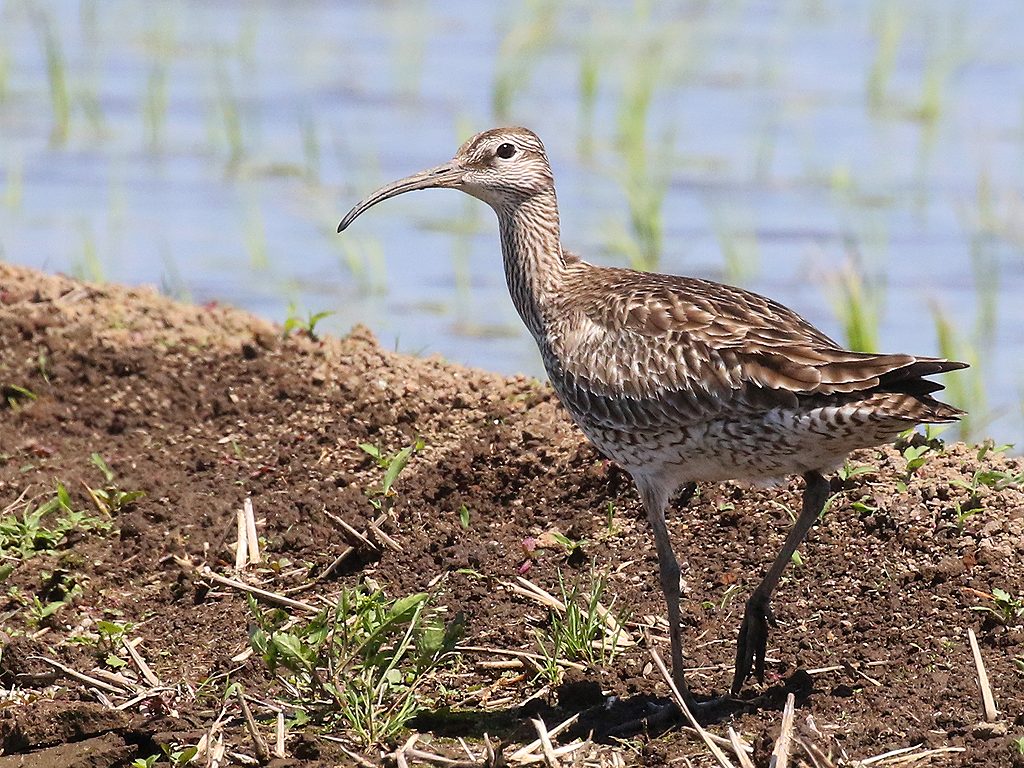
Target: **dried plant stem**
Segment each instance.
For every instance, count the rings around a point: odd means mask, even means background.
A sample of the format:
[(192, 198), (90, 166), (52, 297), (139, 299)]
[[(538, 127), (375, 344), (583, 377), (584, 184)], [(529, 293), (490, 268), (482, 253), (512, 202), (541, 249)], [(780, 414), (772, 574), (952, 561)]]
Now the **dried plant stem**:
[(795, 697), (793, 693), (788, 693), (783, 712), (781, 731), (773, 750), (769, 763), (769, 768), (786, 768), (788, 762), (792, 740), (795, 712)]
[(219, 575), (212, 571), (208, 566), (204, 566), (200, 572), (201, 576), (223, 585), (249, 593), (266, 601), (305, 611), (312, 613), (317, 613), (318, 609), (310, 604), (294, 600), (285, 596), (255, 587), (240, 581)]
[(248, 557), (247, 530), (245, 522), (245, 513), (243, 508), (236, 511), (236, 522), (237, 538), (235, 548), (235, 569), (240, 571), (246, 566)]
[(968, 636), (976, 670), (979, 690), (981, 697), (983, 712), (986, 722), (995, 722), (998, 716), (993, 694), (991, 689), (975, 632), (972, 628), (968, 628)]
[(258, 564), (262, 562), (260, 551), (253, 506), (251, 497), (247, 497), (244, 501), (243, 507), (247, 541), (249, 562), (253, 564)]
[[(514, 752), (508, 759), (515, 762), (520, 761), (541, 746), (542, 742), (540, 738), (534, 741)], [(578, 712), (548, 732), (549, 737), (555, 737), (567, 729), (579, 719)]]
[[(538, 663), (547, 663), (549, 659), (538, 654), (528, 652), (505, 649), (459, 645), (454, 649), (461, 652), (474, 652), (504, 655), (527, 660)], [(564, 666), (584, 671), (588, 668), (584, 665), (564, 659), (555, 659), (555, 663)]]
[(743, 742), (736, 731), (731, 726), (728, 728), (729, 740), (740, 764), (740, 768), (754, 768), (754, 765), (748, 753), (750, 747)]
[[(663, 661), (651, 643), (650, 648), (650, 653), (655, 664), (668, 686), (677, 705), (684, 716), (715, 758), (721, 768), (734, 768), (732, 763), (709, 733), (701, 726), (687, 706), (682, 696)], [(732, 747), (731, 743), (726, 740), (724, 745)]]
[(554, 753), (554, 748), (550, 736), (542, 719), (538, 718), (531, 721), (538, 734), (542, 749), (545, 764), (549, 768), (559, 768), (560, 765)]
[(155, 688), (163, 685), (162, 681), (154, 674), (144, 659), (138, 652), (135, 646), (141, 642), (141, 638), (134, 642), (130, 642), (125, 638), (121, 638), (125, 648), (143, 677), (149, 685)]
[(119, 695), (124, 695), (126, 691), (131, 692), (130, 686), (123, 688), (118, 688), (101, 680), (77, 671), (54, 660), (43, 656), (33, 656), (32, 658), (43, 662), (56, 669), (66, 676), (110, 694)]
[(518, 584), (507, 584), (511, 591), (522, 596), (532, 599), (560, 613), (565, 613), (566, 607), (562, 602), (546, 591), (534, 583), (522, 577), (517, 577)]
[(262, 763), (268, 762), (270, 758), (270, 752), (267, 743), (259, 731), (257, 725), (243, 693), (241, 686), (237, 686), (235, 690), (236, 696), (241, 707), (247, 729), (252, 740), (257, 759)]

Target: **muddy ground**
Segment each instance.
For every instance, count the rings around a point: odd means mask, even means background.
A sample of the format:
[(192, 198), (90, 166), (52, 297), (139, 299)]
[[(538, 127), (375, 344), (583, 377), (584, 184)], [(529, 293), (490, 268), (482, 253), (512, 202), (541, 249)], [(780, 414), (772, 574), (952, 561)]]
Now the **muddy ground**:
[[(0, 531), (7, 529), (0, 569), (0, 766), (122, 766), (204, 742), (199, 763), (246, 764), (259, 755), (230, 684), (242, 683), (257, 729), (275, 750), (276, 707), (288, 723), (283, 756), (265, 758), (276, 766), (386, 764), (413, 729), (422, 734), (417, 747), (472, 764), (457, 737), (478, 755), (485, 732), (506, 758), (536, 736), (531, 716), (552, 726), (582, 711), (572, 739), (594, 730), (597, 741), (560, 758), (563, 764), (711, 765), (709, 749), (686, 732), (645, 733), (619, 743), (602, 736), (626, 706), (667, 694), (641, 634), (668, 656), (653, 544), (629, 479), (585, 443), (545, 384), (387, 352), (362, 328), (341, 339), (314, 339), (224, 307), (178, 305), (149, 290), (88, 284), (0, 264)], [(1022, 462), (999, 452), (952, 444), (925, 450), (916, 470), (896, 448), (864, 452), (852, 460), (865, 470), (833, 483), (836, 498), (778, 588), (766, 683), (751, 681), (741, 696), (755, 704), (708, 728), (722, 736), (730, 725), (753, 747), (755, 763), (767, 764), (786, 690), (797, 693), (796, 755), (808, 764), (840, 765), (911, 746), (909, 765), (1024, 766), (1024, 619), (1014, 612), (1024, 594)], [(247, 654), (255, 619), (244, 592), (214, 580), (203, 568), (320, 607), (358, 584), (378, 585), (391, 599), (427, 591), (434, 607), (465, 619), (461, 647), (479, 647), (443, 664), (418, 690), (425, 714), (383, 745), (367, 746), (346, 728), (294, 723), (294, 697), (258, 654)], [(706, 486), (687, 506), (674, 508), (668, 521), (685, 581), (684, 627), (692, 688), (701, 696), (726, 693), (744, 598), (780, 546), (801, 493), (797, 482), (768, 490), (731, 484)], [(563, 685), (549, 685), (511, 652), (538, 652), (537, 632), (550, 630), (550, 609), (512, 589), (521, 575), (549, 592), (591, 583), (592, 569), (608, 575), (602, 603), (612, 605), (638, 643), (606, 662), (569, 669)], [(58, 480), (79, 523), (49, 535), (28, 535), (12, 523), (54, 496)], [(235, 572), (236, 516), (247, 496), (252, 499), (265, 562)], [(388, 455), (423, 440), (385, 498), (380, 492), (384, 470), (359, 444), (372, 444)], [(999, 715), (985, 723), (967, 633), (975, 630)], [(109, 515), (88, 490), (145, 492), (140, 498), (121, 497)], [(140, 639), (134, 648), (156, 676), (147, 682), (123, 642)], [(57, 507), (40, 522), (50, 532), (67, 510)], [(115, 477), (110, 482), (90, 457), (99, 453)], [(384, 507), (380, 536), (367, 528)], [(605, 695), (618, 697), (619, 707), (601, 708)], [(989, 596), (1006, 590), (1002, 611)]]

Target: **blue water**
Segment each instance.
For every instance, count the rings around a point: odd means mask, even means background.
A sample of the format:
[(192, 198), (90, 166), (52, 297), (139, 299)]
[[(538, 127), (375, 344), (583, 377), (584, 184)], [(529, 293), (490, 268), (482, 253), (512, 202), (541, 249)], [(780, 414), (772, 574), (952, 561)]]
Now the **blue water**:
[[(961, 336), (960, 354), (976, 359), (984, 400), (972, 399), (975, 434), (1017, 442), (1022, 426), (1024, 239), (1024, 21), (1016, 2), (756, 2), (598, 3), (358, 2), (12, 1), (0, 3), (0, 258), (41, 268), (128, 283), (150, 283), (190, 300), (232, 303), (279, 321), (294, 312), (334, 311), (321, 327), (341, 333), (357, 322), (370, 326), (387, 346), (500, 371), (542, 375), (540, 361), (506, 294), (493, 215), (483, 204), (449, 191), (424, 192), (390, 201), (363, 216), (342, 238), (333, 232), (342, 213), (379, 184), (447, 159), (465, 135), (502, 122), (529, 125), (544, 138), (556, 174), (566, 245), (594, 262), (624, 264), (627, 257), (613, 246), (630, 232), (619, 124), (624, 98), (636, 89), (646, 62), (654, 74), (645, 142), (651, 165), (665, 176), (663, 270), (737, 282), (788, 304), (837, 338), (844, 336), (834, 308), (836, 274), (855, 263), (880, 307), (879, 345), (888, 351), (938, 352), (933, 310), (937, 306)], [(71, 108), (66, 140), (56, 136), (44, 40), (48, 31), (60, 54)], [(587, 55), (598, 63), (591, 118), (581, 106), (580, 72)], [(501, 73), (512, 73), (508, 115), (496, 115), (493, 99)], [(746, 255), (741, 269), (729, 269), (722, 252), (734, 246)], [(993, 313), (994, 323), (979, 322), (984, 307)]]

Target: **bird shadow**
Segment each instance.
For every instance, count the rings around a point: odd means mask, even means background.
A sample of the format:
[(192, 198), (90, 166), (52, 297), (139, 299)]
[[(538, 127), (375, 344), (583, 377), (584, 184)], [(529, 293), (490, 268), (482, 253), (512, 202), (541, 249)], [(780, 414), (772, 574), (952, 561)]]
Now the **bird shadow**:
[[(683, 722), (681, 714), (672, 708), (670, 699), (642, 693), (627, 697), (605, 696), (597, 678), (584, 677), (564, 684), (556, 690), (557, 706), (536, 699), (525, 706), (494, 710), (454, 710), (446, 708), (421, 711), (408, 725), (415, 730), (445, 737), (482, 739), (485, 735), (507, 744), (532, 741), (537, 735), (531, 719), (539, 718), (550, 728), (576, 715), (577, 719), (559, 738), (563, 740), (590, 739), (599, 743), (611, 743), (643, 734), (655, 737), (679, 727)], [(782, 710), (789, 693), (795, 694), (797, 706), (804, 706), (814, 691), (812, 677), (801, 669), (750, 698), (717, 697), (699, 700), (698, 720), (704, 726), (727, 720), (737, 715), (766, 710)], [(666, 712), (669, 717), (659, 717), (654, 714)]]
[[(600, 705), (581, 711), (578, 721), (566, 731), (566, 738), (589, 738), (598, 743), (607, 743), (641, 735), (658, 736), (688, 723), (670, 699), (646, 694), (638, 694), (627, 698), (609, 697)], [(743, 698), (729, 696), (698, 698), (698, 709), (693, 714), (702, 726), (723, 722), (739, 715), (765, 710), (782, 710), (789, 694), (794, 694), (797, 706), (805, 704), (814, 691), (812, 677), (802, 670), (797, 671), (754, 696)]]

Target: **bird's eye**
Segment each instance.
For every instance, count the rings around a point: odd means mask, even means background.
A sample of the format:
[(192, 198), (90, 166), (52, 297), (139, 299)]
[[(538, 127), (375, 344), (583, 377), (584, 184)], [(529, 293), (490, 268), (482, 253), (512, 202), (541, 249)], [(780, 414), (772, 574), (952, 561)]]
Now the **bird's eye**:
[(504, 159), (509, 159), (515, 154), (516, 150), (514, 145), (506, 142), (502, 144), (497, 148), (496, 153), (497, 157)]

